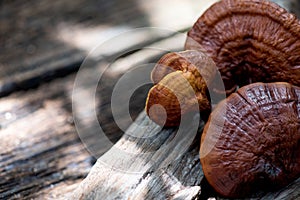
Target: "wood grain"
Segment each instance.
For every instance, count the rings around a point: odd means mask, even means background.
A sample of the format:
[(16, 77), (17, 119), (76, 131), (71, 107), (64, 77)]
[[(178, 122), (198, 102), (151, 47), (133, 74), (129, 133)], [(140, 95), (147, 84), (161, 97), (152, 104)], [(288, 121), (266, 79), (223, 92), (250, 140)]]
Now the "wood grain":
[[(100, 158), (98, 160), (86, 179), (82, 182), (77, 190), (73, 193), (71, 198), (78, 199), (98, 199), (102, 198), (107, 199), (173, 199), (177, 198), (182, 199), (194, 199), (200, 192), (200, 183), (203, 177), (199, 160), (197, 147), (188, 151), (178, 159), (176, 150), (181, 148), (182, 143), (179, 143), (170, 149), (163, 147), (168, 145), (176, 135), (176, 130), (166, 129), (162, 130), (143, 113), (137, 118), (136, 125), (130, 127), (125, 135), (116, 143), (114, 147)], [(132, 137), (129, 133), (134, 133), (138, 131), (142, 131), (142, 138)], [(194, 140), (188, 137), (182, 140)], [(186, 130), (188, 135), (193, 133)], [(124, 153), (118, 153), (120, 149)], [(142, 129), (138, 126), (147, 127)], [(194, 125), (198, 122), (193, 121)], [(168, 160), (170, 163), (164, 163)]]
[(19, 93), (13, 95), (7, 99), (0, 99), (1, 126), (0, 135), (1, 135), (0, 146), (0, 175), (1, 179), (0, 184), (0, 199), (34, 198), (45, 193), (43, 189), (55, 188), (57, 184), (63, 182), (67, 185), (71, 185), (75, 182), (85, 177), (91, 166), (94, 160), (85, 149), (77, 135), (72, 120), (72, 116), (70, 112), (70, 101), (64, 93), (72, 84), (74, 76), (62, 80), (58, 80), (51, 84), (45, 85), (37, 90)]
[[(98, 197), (103, 194), (125, 198), (122, 194), (135, 198), (206, 199), (214, 195), (206, 184), (201, 171), (201, 166), (199, 162), (197, 140), (193, 141), (193, 145), (180, 158), (176, 159), (164, 168), (158, 169), (156, 165), (145, 168), (135, 175), (123, 173), (106, 167), (99, 161), (92, 167), (96, 160), (83, 145), (75, 129), (72, 112), (72, 93), (75, 75), (80, 65), (87, 54), (86, 49), (82, 49), (56, 37), (59, 30), (73, 28), (70, 32), (77, 30), (81, 31), (101, 26), (100, 32), (128, 25), (132, 27), (149, 26), (168, 26), (171, 18), (150, 18), (157, 15), (158, 8), (167, 3), (159, 0), (154, 3), (134, 1), (108, 1), (94, 0), (89, 3), (82, 0), (71, 1), (67, 0), (49, 2), (32, 0), (27, 1), (5, 0), (0, 2), (0, 97), (0, 161), (0, 199), (69, 199), (73, 196), (79, 198)], [(98, 117), (108, 138), (120, 148), (131, 148), (135, 142), (145, 149), (159, 148), (168, 141), (175, 132), (170, 129), (163, 129), (157, 137), (146, 140), (138, 140), (123, 134), (113, 120), (110, 108), (110, 96), (114, 85), (127, 68), (146, 62), (155, 62), (161, 54), (143, 49), (126, 55), (116, 61), (110, 70), (108, 70), (97, 90), (98, 111), (105, 114)], [(181, 40), (177, 40), (176, 36), (156, 37), (152, 38), (146, 35), (135, 41), (126, 41), (121, 46), (112, 48), (97, 65), (90, 67), (92, 72), (96, 67), (103, 68), (107, 65), (107, 59), (130, 48), (140, 48), (161, 40), (167, 49), (178, 50), (182, 48)], [(288, 187), (274, 193), (266, 194), (260, 198), (295, 199), (299, 198), (299, 179)], [(131, 113), (134, 120), (143, 109), (145, 96), (149, 87), (145, 87), (140, 89), (131, 103)], [(205, 9), (206, 2), (194, 2), (193, 19), (199, 16), (200, 11)], [(157, 130), (156, 126), (149, 121), (142, 112), (136, 122), (149, 125), (149, 130)], [(177, 30), (183, 30), (191, 26), (192, 19), (173, 27)], [(93, 137), (87, 139), (99, 148), (101, 153), (101, 147)], [(178, 12), (180, 17), (172, 18), (174, 23), (185, 16), (182, 12)], [(149, 156), (140, 158), (145, 164), (149, 161)], [(106, 177), (105, 190), (99, 185)], [(130, 161), (124, 159), (124, 166), (128, 166)], [(160, 12), (165, 14), (169, 6)], [(178, 2), (172, 1), (172, 4), (183, 5)], [(109, 174), (98, 174), (102, 170)], [(115, 186), (111, 180), (116, 180)], [(108, 180), (109, 175), (114, 179)], [(67, 39), (73, 36), (66, 35)], [(131, 190), (125, 191), (129, 186)], [(134, 130), (133, 126), (128, 130)], [(128, 67), (127, 63), (133, 64)]]
[[(24, 91), (16, 92), (7, 97), (0, 99), (0, 133), (1, 137), (0, 144), (0, 186), (0, 198), (9, 199), (24, 198), (22, 199), (39, 198), (46, 198), (53, 199), (62, 198), (64, 194), (74, 189), (87, 174), (95, 161), (95, 157), (85, 148), (78, 135), (74, 125), (72, 109), (72, 92), (76, 73), (62, 78), (57, 78), (36, 88)], [(125, 67), (129, 69), (140, 64), (151, 62), (156, 62), (163, 52), (159, 51), (152, 51), (146, 48), (127, 56), (132, 65), (122, 62), (122, 58), (117, 59), (109, 69), (104, 73), (97, 89), (97, 108), (99, 121), (108, 138), (114, 143), (121, 137), (123, 133), (115, 123), (111, 112), (110, 99), (114, 86), (122, 74)], [(135, 118), (143, 109), (146, 96), (149, 86), (141, 88), (133, 97), (133, 99), (130, 103), (131, 111), (131, 117)], [(175, 35), (158, 42), (152, 43), (152, 47), (159, 46), (175, 50), (180, 48), (184, 41), (182, 36)], [(89, 74), (93, 74), (98, 71), (105, 68), (108, 64), (105, 59), (97, 62), (93, 61), (91, 66), (87, 68)], [(100, 155), (104, 153), (106, 149), (101, 147), (101, 142), (91, 134), (85, 137), (85, 141), (97, 147)]]
[[(164, 148), (176, 134), (176, 130), (166, 129), (159, 131), (158, 126), (153, 123), (143, 112), (136, 121), (137, 125), (131, 126), (122, 138), (117, 142), (113, 148), (102, 156), (93, 167), (89, 174), (74, 192), (65, 196), (69, 199), (166, 199), (205, 199), (210, 198), (225, 199), (218, 196), (214, 193), (200, 190), (208, 186), (204, 183), (198, 152), (199, 145), (193, 145), (182, 155), (176, 159), (176, 150), (170, 153), (159, 152), (159, 148)], [(299, 186), (300, 182), (300, 178), (288, 186), (278, 191), (268, 193), (264, 192), (259, 193), (248, 199), (295, 199), (299, 198), (300, 194)], [(139, 126), (147, 126), (143, 130), (142, 134), (143, 138), (138, 138), (130, 136), (132, 132), (140, 131)], [(162, 167), (161, 162), (169, 159), (172, 161), (167, 165)], [(155, 151), (151, 154), (145, 154), (147, 150), (155, 148)], [(126, 156), (119, 153), (116, 149), (124, 151)], [(178, 144), (173, 149), (178, 149), (183, 144)], [(158, 158), (158, 162), (153, 163), (153, 157)], [(190, 135), (189, 130), (187, 129), (185, 134)], [(128, 155), (128, 151), (135, 156)], [(199, 135), (194, 139), (197, 141)], [(201, 125), (199, 131), (201, 133)], [(212, 190), (208, 187), (207, 190)]]

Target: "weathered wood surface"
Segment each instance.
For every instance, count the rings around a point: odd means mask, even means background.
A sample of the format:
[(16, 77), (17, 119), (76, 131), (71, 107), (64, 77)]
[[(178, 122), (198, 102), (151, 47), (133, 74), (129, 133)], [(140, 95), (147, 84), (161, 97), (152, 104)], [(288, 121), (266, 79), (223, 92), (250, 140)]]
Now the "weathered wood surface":
[[(71, 1), (67, 0), (50, 2), (32, 0), (28, 1), (0, 1), (0, 96), (12, 95), (0, 99), (0, 199), (63, 199), (72, 197), (91, 197), (95, 195), (101, 199), (102, 195), (120, 195), (124, 192), (132, 197), (140, 198), (145, 197), (152, 199), (157, 198), (163, 199), (168, 197), (176, 199), (205, 199), (213, 194), (210, 189), (202, 178), (201, 168), (198, 157), (197, 139), (188, 151), (165, 168), (157, 169), (157, 165), (142, 169), (136, 176), (107, 168), (100, 161), (91, 169), (96, 159), (87, 151), (81, 142), (74, 127), (71, 104), (73, 85), (76, 72), (87, 53), (99, 39), (92, 37), (90, 33), (99, 33), (102, 39), (109, 33), (115, 34), (134, 27), (143, 26), (156, 26), (172, 28), (177, 30), (184, 29), (191, 25), (191, 18), (196, 18), (205, 7), (198, 7), (198, 2), (192, 2), (195, 10), (191, 10), (179, 1), (168, 2), (156, 0), (151, 3), (136, 1), (105, 1), (93, 1), (88, 4), (84, 1), (79, 0)], [(118, 59), (111, 67), (98, 88), (99, 112), (106, 113), (98, 117), (107, 136), (120, 148), (129, 148), (133, 141), (140, 142), (123, 133), (113, 121), (110, 108), (110, 94), (116, 81), (128, 67), (128, 63), (135, 65), (147, 62), (154, 62), (159, 57), (159, 53), (144, 49), (132, 54), (128, 54), (123, 58)], [(168, 49), (176, 50), (182, 48), (182, 44), (174, 37), (164, 40), (167, 35), (153, 38), (145, 33), (144, 37), (136, 37), (135, 41), (129, 40), (103, 54), (98, 55), (103, 57), (96, 67), (106, 66), (107, 59), (132, 48), (140, 48), (159, 40)], [(299, 199), (299, 180), (288, 188), (262, 196), (268, 199)], [(150, 142), (152, 148), (159, 148), (168, 141), (175, 132), (171, 130), (162, 130), (157, 138), (151, 138), (146, 141), (144, 145)], [(148, 87), (141, 89), (131, 103), (132, 115), (134, 119), (143, 108), (145, 95)], [(109, 184), (106, 179), (107, 192), (101, 188), (102, 174), (97, 177), (100, 169), (109, 172), (117, 183), (122, 186), (113, 188), (113, 183)], [(159, 133), (157, 127), (141, 114), (137, 122), (148, 126)], [(170, 17), (163, 18), (172, 5), (184, 8), (182, 12), (172, 12)], [(96, 139), (91, 137), (87, 140), (99, 146)], [(146, 164), (149, 160), (149, 156), (140, 159)], [(132, 186), (132, 191), (125, 191), (126, 186)], [(189, 20), (178, 22), (182, 17)], [(88, 178), (81, 182), (91, 170)], [(194, 12), (191, 16), (183, 14)], [(146, 150), (140, 148), (137, 153)], [(83, 39), (79, 36), (87, 34)], [(71, 30), (71, 35), (65, 30)], [(96, 26), (100, 29), (93, 31)], [(130, 161), (124, 160), (125, 165)], [(122, 28), (125, 23), (127, 28)], [(164, 6), (163, 10), (157, 10)], [(132, 126), (129, 130), (136, 128)], [(156, 143), (151, 143), (151, 139)]]
[[(96, 159), (86, 150), (79, 137), (74, 126), (72, 111), (72, 92), (76, 73), (53, 81), (31, 90), (14, 93), (7, 97), (0, 99), (0, 132), (1, 136), (0, 145), (0, 175), (1, 179), (0, 184), (0, 199), (35, 198), (47, 198), (52, 199), (63, 198), (70, 191), (74, 190), (77, 184), (86, 176)], [(124, 62), (124, 58), (120, 58), (115, 61), (103, 76), (97, 89), (98, 114), (99, 120), (106, 135), (112, 142), (116, 142), (122, 135), (123, 133), (113, 121), (110, 104), (110, 99), (113, 87), (116, 82), (124, 72), (125, 67), (132, 67), (145, 62), (156, 62), (163, 52), (156, 51), (146, 48), (132, 54), (126, 55), (132, 64), (131, 66)], [(153, 43), (148, 47), (162, 47), (173, 51), (178, 50), (183, 45), (184, 39), (183, 34), (179, 34)], [(131, 102), (131, 116), (134, 118), (143, 110), (145, 99), (149, 86), (140, 89)], [(99, 150), (99, 154), (106, 152), (101, 146), (101, 141), (93, 135), (87, 135), (86, 141), (90, 144), (95, 144)], [(94, 66), (87, 68), (90, 74), (100, 71), (107, 66), (106, 60), (102, 59)], [(124, 66), (119, 69), (120, 65)]]
[[(131, 126), (126, 133), (115, 145), (112, 149), (101, 157), (93, 168), (89, 175), (75, 192), (71, 198), (78, 199), (171, 199), (175, 198), (182, 199), (192, 199), (196, 197), (200, 194), (200, 182), (203, 176), (198, 154), (197, 145), (178, 158), (179, 150), (183, 144), (193, 142), (193, 127), (199, 122), (195, 121), (191, 125), (189, 129), (186, 129), (186, 135), (171, 148), (162, 148), (168, 146), (176, 135), (176, 131), (171, 129), (160, 130), (161, 128), (152, 122), (142, 113), (136, 122), (137, 126)], [(131, 136), (130, 133), (138, 133), (141, 138)]]
[[(89, 51), (97, 45), (120, 33), (137, 27), (154, 26), (180, 30), (190, 26), (191, 19), (198, 14), (197, 9), (192, 9), (190, 0), (183, 3), (173, 1), (168, 7), (160, 8), (165, 2), (155, 0), (150, 8), (147, 2), (134, 1), (107, 1), (97, 0), (88, 2), (80, 0), (44, 1), (32, 0), (28, 1), (0, 1), (0, 96), (5, 98), (0, 98), (0, 199), (56, 199), (74, 188), (87, 174), (95, 160), (81, 142), (74, 127), (71, 104), (73, 87), (75, 75), (66, 76), (76, 72)], [(99, 86), (99, 111), (105, 114), (98, 116), (107, 135), (115, 143), (123, 134), (113, 121), (110, 109), (109, 98), (113, 85), (122, 73), (111, 72)], [(170, 36), (171, 35), (154, 35), (148, 32), (138, 32), (133, 38), (125, 39), (119, 43), (112, 43), (111, 47), (104, 52), (98, 54), (100, 67), (107, 65), (107, 59), (131, 50), (141, 48)], [(146, 88), (142, 88), (136, 99), (133, 100), (131, 113), (133, 118), (143, 109)], [(191, 15), (180, 16), (178, 12), (174, 12), (169, 16), (164, 14), (170, 7), (175, 8), (183, 6)], [(139, 55), (148, 60), (154, 62), (158, 54), (140, 50)], [(157, 21), (155, 17), (166, 17)], [(177, 19), (172, 23), (168, 22), (172, 19)], [(87, 140), (93, 142), (94, 137)], [(138, 59), (137, 63), (144, 60)]]
[[(156, 125), (142, 112), (140, 116), (136, 121), (137, 125), (131, 126), (122, 138), (116, 144), (113, 148), (101, 157), (93, 167), (87, 178), (81, 183), (74, 193), (67, 197), (71, 199), (205, 199), (212, 197), (223, 199), (212, 192), (204, 181), (198, 154), (199, 144), (199, 135), (194, 135), (190, 127), (195, 126), (195, 120), (185, 130), (186, 137), (182, 138), (182, 141), (168, 149), (164, 149), (176, 136), (176, 130), (166, 129), (162, 130)], [(295, 199), (300, 198), (300, 178), (285, 188), (275, 192), (255, 194), (256, 196), (249, 199)], [(193, 145), (182, 154), (181, 157), (177, 157), (182, 146), (192, 140), (191, 136), (196, 136)], [(132, 137), (131, 133), (137, 133), (138, 131), (142, 138)]]
[[(54, 199), (64, 191), (72, 190), (72, 185), (85, 177), (94, 161), (81, 143), (73, 126), (69, 95), (73, 83), (74, 75), (43, 86), (36, 90), (18, 93), (12, 95), (8, 98), (0, 100), (0, 120), (1, 128), (0, 133), (1, 137), (0, 144), (0, 199), (20, 199), (44, 197), (48, 196)], [(57, 193), (52, 195), (51, 191), (57, 187)]]

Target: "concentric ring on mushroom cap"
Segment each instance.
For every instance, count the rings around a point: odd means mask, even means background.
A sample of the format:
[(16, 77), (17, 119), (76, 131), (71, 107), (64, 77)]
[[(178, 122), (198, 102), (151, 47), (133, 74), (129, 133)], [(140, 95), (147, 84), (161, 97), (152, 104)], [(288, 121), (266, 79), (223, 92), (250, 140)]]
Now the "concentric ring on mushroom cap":
[[(197, 21), (188, 33), (188, 37), (185, 46), (186, 49), (194, 49), (196, 45), (200, 45), (206, 50), (208, 55), (214, 60), (222, 76), (226, 89), (226, 93), (229, 94), (235, 91), (237, 86), (241, 86), (258, 81), (267, 82), (285, 81), (300, 87), (300, 23), (296, 16), (288, 12), (275, 3), (263, 0), (223, 0), (210, 7)], [(218, 85), (215, 89), (218, 90)]]
[(204, 174), (208, 181), (219, 194), (229, 197), (242, 197), (248, 195), (252, 192), (261, 189), (276, 189), (284, 186), (300, 176), (300, 88), (287, 83), (277, 83), (256, 83), (245, 86), (241, 88), (219, 104), (212, 113), (206, 125), (201, 139), (200, 154), (200, 160), (203, 168)]

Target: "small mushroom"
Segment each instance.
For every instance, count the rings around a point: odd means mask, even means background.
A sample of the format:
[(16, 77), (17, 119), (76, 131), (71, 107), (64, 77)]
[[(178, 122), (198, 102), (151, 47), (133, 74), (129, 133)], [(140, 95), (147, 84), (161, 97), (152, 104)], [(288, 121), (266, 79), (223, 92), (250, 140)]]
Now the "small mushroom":
[(162, 126), (178, 126), (181, 120), (181, 116), (188, 112), (199, 111), (199, 109), (203, 111), (210, 110), (210, 103), (207, 94), (207, 85), (209, 85), (211, 80), (210, 77), (214, 76), (216, 69), (214, 62), (205, 54), (199, 51), (190, 50), (176, 53), (169, 53), (163, 56), (158, 62), (152, 71), (151, 78), (155, 84), (149, 91), (145, 108), (147, 113), (153, 121)]
[(263, 189), (268, 190), (283, 187), (300, 176), (300, 88), (287, 83), (280, 82), (276, 83), (256, 83), (245, 86), (241, 88), (219, 104), (211, 114), (209, 119), (206, 125), (201, 139), (200, 154), (200, 159), (203, 169), (204, 174), (211, 186), (220, 194), (227, 197), (244, 197), (253, 192)]
[(234, 92), (238, 86), (242, 86), (254, 82), (270, 82), (283, 81), (300, 86), (300, 22), (295, 15), (288, 12), (275, 3), (264, 0), (223, 0), (211, 6), (197, 21), (188, 33), (188, 37), (185, 46), (186, 49), (193, 49), (195, 44), (200, 45), (206, 50), (208, 55), (214, 60), (222, 76), (227, 94)]
[[(276, 4), (265, 0), (223, 0), (211, 6), (197, 21), (188, 33), (188, 37), (186, 41), (185, 48), (194, 52), (205, 49), (205, 54), (212, 58), (223, 79), (227, 96), (235, 91), (238, 86), (243, 86), (250, 83), (257, 82), (272, 82), (283, 81), (288, 82), (294, 85), (300, 86), (300, 22), (295, 16)], [(216, 73), (206, 73), (210, 76), (205, 77), (205, 82), (192, 77), (199, 77), (199, 71), (202, 76), (202, 71), (192, 70), (184, 70), (188, 64), (194, 64), (199, 70), (203, 68), (209, 72), (208, 68), (215, 65), (208, 62), (208, 66), (203, 66), (201, 61), (204, 57), (207, 61), (207, 56), (203, 56), (197, 57), (195, 52), (187, 60), (184, 52), (167, 54), (159, 62), (159, 64), (171, 67), (155, 67), (152, 76), (155, 86), (149, 92), (146, 105), (146, 110), (151, 119), (160, 125), (171, 126), (177, 126), (180, 122), (181, 116), (194, 109), (192, 107), (196, 104), (195, 98), (182, 98), (189, 95), (184, 92), (192, 93), (183, 87), (187, 84), (181, 86), (177, 84), (179, 75), (177, 73), (176, 79), (170, 72), (178, 70), (183, 72), (180, 76), (192, 81), (191, 85), (197, 97), (200, 111), (210, 109), (209, 102), (206, 97), (210, 95), (206, 92), (207, 84), (213, 84), (208, 87), (220, 93), (224, 93), (214, 79)], [(152, 105), (161, 105), (156, 106), (151, 109)], [(196, 75), (189, 74), (196, 72)], [(195, 63), (200, 63), (200, 65), (195, 65)]]

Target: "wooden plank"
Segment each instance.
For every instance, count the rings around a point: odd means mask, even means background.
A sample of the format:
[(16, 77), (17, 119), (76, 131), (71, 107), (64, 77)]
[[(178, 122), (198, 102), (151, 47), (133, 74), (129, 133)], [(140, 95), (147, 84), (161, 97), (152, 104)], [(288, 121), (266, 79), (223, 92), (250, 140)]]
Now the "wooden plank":
[[(86, 150), (79, 137), (74, 126), (71, 104), (73, 87), (75, 78), (75, 74), (44, 84), (35, 89), (15, 93), (7, 97), (0, 99), (0, 133), (1, 137), (0, 146), (0, 198), (58, 198), (69, 191), (74, 189), (87, 174), (95, 160), (91, 154)], [(115, 143), (121, 137), (123, 133), (114, 122), (110, 107), (111, 95), (114, 85), (124, 72), (117, 69), (109, 70), (103, 76), (99, 84), (97, 92), (99, 115), (99, 119), (103, 129), (108, 137)], [(136, 118), (140, 111), (143, 110), (145, 99), (149, 86), (140, 89), (131, 103), (132, 107), (131, 117)], [(158, 52), (152, 53), (146, 48), (128, 56), (132, 61), (137, 57), (133, 54), (136, 54), (145, 58), (144, 62), (156, 62), (163, 52)], [(183, 42), (183, 37), (181, 42), (176, 34), (173, 37), (163, 40), (157, 44), (152, 45), (168, 48), (172, 42), (174, 48), (179, 48)], [(109, 64), (101, 60), (93, 65), (87, 68), (89, 74), (93, 74)], [(89, 135), (84, 139), (90, 144), (94, 144), (102, 153), (106, 150), (101, 148), (101, 144), (97, 138), (95, 140), (94, 135)], [(142, 63), (140, 61), (128, 67), (132, 67)], [(120, 62), (122, 58), (116, 59), (116, 64)], [(178, 43), (173, 43), (175, 39)], [(83, 105), (82, 109), (86, 109)]]
[[(203, 176), (201, 169), (197, 148), (195, 148), (183, 154), (183, 156), (177, 159), (177, 152), (171, 150), (181, 148), (182, 143), (175, 144), (173, 149), (165, 149), (162, 151), (164, 145), (168, 145), (176, 135), (176, 131), (168, 129), (161, 130), (157, 125), (152, 122), (142, 113), (136, 122), (137, 126), (131, 126), (123, 137), (116, 143), (115, 147), (101, 157), (91, 171), (88, 176), (80, 185), (70, 198), (75, 199), (99, 199), (100, 197), (104, 199), (170, 199), (177, 198), (181, 199), (186, 198), (191, 199), (195, 197), (200, 193), (200, 189), (199, 185)], [(142, 138), (133, 137), (129, 134), (140, 130)], [(182, 142), (190, 142), (193, 138), (186, 137)], [(193, 129), (187, 129), (186, 134), (192, 133)], [(171, 162), (163, 167), (161, 164), (167, 161)], [(147, 127), (142, 129), (138, 126)], [(124, 151), (122, 154), (119, 150)], [(157, 162), (153, 161), (158, 158)]]
[(0, 133), (1, 137), (0, 146), (0, 199), (34, 198), (44, 193), (43, 189), (55, 188), (58, 183), (65, 182), (71, 185), (77, 182), (83, 178), (89, 170), (94, 160), (89, 154), (81, 143), (75, 131), (69, 107), (71, 102), (66, 96), (62, 95), (72, 86), (73, 76), (63, 80), (59, 80), (50, 85), (46, 85), (36, 90), (30, 91), (26, 93), (18, 93), (13, 95), (7, 99), (1, 99), (0, 104), (1, 128)]
[[(2, 183), (5, 189), (0, 194), (5, 198), (65, 198), (65, 193), (72, 192), (76, 187), (75, 197), (88, 195), (87, 191), (91, 191), (90, 195), (96, 194), (107, 195), (117, 195), (121, 198), (125, 198), (123, 190), (119, 191), (118, 187), (133, 187), (129, 195), (138, 198), (143, 197), (151, 199), (156, 198), (183, 198), (188, 199), (199, 198), (204, 195), (210, 197), (209, 189), (202, 181), (203, 176), (198, 156), (198, 148), (196, 144), (180, 158), (171, 163), (167, 168), (157, 170), (156, 165), (134, 176), (109, 169), (102, 169), (107, 173), (114, 174), (115, 179), (119, 181), (119, 185), (114, 192), (109, 194), (110, 188), (114, 184), (107, 184), (107, 190), (98, 190), (100, 186), (94, 187), (95, 183), (102, 185), (99, 181), (105, 178), (96, 170), (92, 170), (88, 178), (77, 188), (80, 181), (87, 173), (91, 166), (87, 160), (93, 160), (82, 146), (76, 135), (72, 122), (70, 99), (74, 76), (66, 78), (49, 83), (29, 92), (22, 92), (14, 94), (0, 101), (1, 121), (2, 130), (5, 140), (1, 141), (5, 146), (1, 151), (2, 172), (1, 177), (9, 177)], [(112, 65), (113, 69), (109, 70), (98, 88), (102, 104), (99, 105), (106, 117), (102, 119), (106, 127), (105, 131), (116, 142), (122, 134), (112, 119), (110, 108), (110, 98), (104, 98), (109, 97), (115, 83), (124, 72), (117, 66), (124, 62), (121, 58)], [(118, 148), (130, 149), (130, 145), (140, 144), (149, 146), (143, 149), (160, 147), (168, 141), (175, 132), (168, 128), (159, 133), (160, 137), (151, 138), (157, 142), (147, 141), (139, 141), (126, 135), (116, 144)], [(154, 62), (158, 55), (144, 49), (128, 56), (128, 60), (134, 63), (130, 68), (143, 62), (136, 57), (144, 57), (147, 62)], [(158, 128), (153, 124), (142, 114), (138, 122), (147, 124), (148, 130)], [(296, 183), (287, 189), (289, 197), (298, 196), (299, 191)], [(144, 97), (134, 100), (135, 110), (143, 109)], [(268, 198), (286, 195), (286, 189), (275, 194), (268, 194)], [(92, 136), (89, 140), (96, 145), (101, 145)], [(133, 160), (124, 159), (123, 164), (133, 164)], [(171, 37), (165, 45), (176, 44)], [(8, 164), (15, 159), (16, 167)], [(95, 66), (89, 69), (91, 73), (95, 72)], [(145, 157), (144, 163), (148, 162), (150, 157)], [(101, 63), (100, 68), (107, 65), (107, 63)], [(135, 127), (131, 127), (129, 132), (133, 132)], [(15, 130), (22, 130), (17, 135)], [(100, 164), (96, 164), (94, 168), (98, 168)], [(146, 94), (146, 89), (141, 92)], [(122, 162), (118, 158), (116, 162)], [(108, 167), (104, 165), (99, 168)], [(18, 185), (20, 179), (23, 181)], [(41, 123), (46, 125), (41, 127)], [(33, 136), (28, 139), (28, 135)], [(112, 156), (107, 156), (109, 160)], [(48, 167), (45, 163), (50, 163)], [(18, 179), (13, 178), (18, 175)], [(35, 167), (38, 171), (34, 172)], [(38, 176), (39, 172), (43, 175)], [(94, 196), (86, 196), (89, 198)]]
[[(71, 96), (74, 79), (74, 74), (43, 85), (33, 90), (19, 92), (0, 100), (0, 133), (1, 137), (0, 144), (0, 199), (28, 199), (32, 198), (41, 199), (47, 198), (52, 199), (64, 198), (66, 193), (73, 191), (87, 174), (94, 160), (81, 143), (77, 135), (73, 122), (71, 107)], [(1, 49), (0, 57), (4, 56), (0, 66), (20, 66), (15, 69), (11, 68), (1, 68), (3, 77), (10, 79), (14, 76), (19, 78), (9, 84), (17, 82), (21, 85), (27, 80), (29, 85), (35, 82), (39, 83), (44, 82), (59, 75), (66, 75), (76, 71), (82, 59), (83, 51), (61, 43), (43, 47), (38, 46), (33, 47), (23, 41), (27, 32), (23, 35), (17, 30), (12, 36), (22, 48), (14, 50), (16, 46), (12, 45), (6, 40), (3, 44), (9, 49)], [(143, 196), (149, 198), (159, 197), (182, 198), (197, 198), (206, 192), (202, 190), (206, 187), (201, 182), (203, 176), (201, 173), (197, 145), (195, 145), (179, 158), (165, 168), (157, 170), (156, 166), (151, 167), (136, 176), (126, 176), (116, 182), (120, 184), (129, 185), (135, 182), (131, 196), (137, 198)], [(118, 140), (123, 134), (113, 122), (109, 104), (111, 91), (115, 82), (124, 72), (124, 60), (119, 59), (115, 62), (114, 69), (110, 70), (98, 90), (100, 101), (99, 108), (105, 113), (101, 118), (107, 134), (114, 141)], [(9, 24), (14, 22), (3, 21), (4, 17), (10, 16), (22, 8), (22, 11), (18, 17), (30, 16), (30, 12), (43, 13), (46, 9), (41, 4), (48, 4), (42, 1), (31, 1), (20, 3), (16, 1), (11, 1), (6, 5), (11, 6), (8, 10), (1, 1), (1, 26), (4, 22), (4, 29), (0, 26), (2, 36), (8, 36), (10, 32), (14, 32)], [(103, 167), (98, 162), (93, 168), (89, 176), (72, 195), (86, 197), (88, 191), (103, 192), (88, 181), (93, 180), (97, 182), (104, 179), (96, 170), (97, 166)], [(155, 62), (159, 54), (153, 54), (146, 49), (127, 56), (128, 62), (136, 64), (142, 63), (142, 57), (148, 62)], [(299, 197), (299, 179), (288, 190), (284, 189), (274, 194), (268, 194), (264, 197), (272, 198)], [(174, 134), (174, 130), (163, 130), (158, 138), (153, 138), (158, 148), (163, 144), (167, 144), (168, 139)], [(138, 144), (147, 145), (148, 141), (138, 141), (125, 135), (117, 144), (121, 148), (129, 148), (133, 140)], [(145, 87), (134, 102), (135, 117), (143, 107), (144, 99), (147, 89)], [(37, 41), (39, 45), (44, 42), (43, 34), (32, 28), (28, 30), (33, 32), (31, 41)], [(150, 123), (143, 113), (137, 122)], [(66, 0), (62, 4), (55, 2), (53, 7), (64, 7)], [(38, 19), (32, 23), (43, 27), (43, 21), (38, 22)], [(115, 188), (116, 195), (121, 195), (124, 191)], [(31, 56), (22, 53), (34, 54), (40, 51), (44, 53)], [(99, 146), (92, 136), (88, 140)], [(107, 63), (103, 59), (99, 65), (104, 67)], [(114, 178), (118, 179), (121, 173), (115, 172)], [(107, 184), (109, 191), (104, 191), (107, 196), (112, 184)], [(144, 163), (148, 162), (150, 157), (145, 157)], [(102, 169), (111, 173), (115, 171), (109, 169)], [(175, 45), (170, 46), (175, 49), (180, 49)], [(154, 148), (153, 143), (146, 148)], [(25, 69), (19, 64), (24, 62)], [(41, 17), (47, 22), (47, 16)], [(156, 140), (164, 136), (163, 141)], [(39, 37), (40, 35), (42, 40), (34, 40)], [(21, 21), (19, 27), (24, 28)], [(89, 188), (84, 192), (80, 189)], [(48, 38), (51, 44), (54, 40)], [(128, 145), (122, 146), (122, 141)], [(124, 160), (125, 165), (130, 161)], [(159, 191), (164, 191), (158, 194), (163, 196), (157, 196)], [(176, 43), (166, 42), (170, 45)], [(56, 50), (48, 52), (52, 48)], [(94, 71), (94, 65), (90, 70)], [(79, 5), (75, 2), (74, 7)], [(31, 86), (24, 89), (33, 88)], [(8, 50), (5, 54), (1, 53)]]
[[(211, 190), (205, 183), (199, 159), (198, 150), (199, 134), (195, 139), (196, 143), (184, 152), (180, 157), (176, 159), (177, 150), (181, 148), (182, 143), (179, 143), (170, 149), (164, 149), (176, 135), (176, 130), (166, 129), (162, 130), (155, 124), (143, 113), (142, 113), (136, 122), (137, 124), (130, 127), (123, 137), (116, 143), (114, 147), (100, 158), (94, 166), (87, 177), (73, 193), (67, 195), (66, 197), (70, 199), (190, 199), (213, 198), (222, 199), (212, 192), (206, 191), (202, 189)], [(278, 191), (269, 193), (263, 192), (252, 198), (253, 200), (264, 199), (297, 199), (300, 195), (299, 184), (300, 186), (300, 178), (288, 186)], [(185, 132), (187, 140), (191, 135), (192, 130), (187, 128)], [(131, 137), (132, 133), (138, 133), (143, 137)], [(152, 153), (148, 154), (146, 152), (150, 149), (156, 149)], [(167, 160), (171, 160), (170, 164), (161, 165)], [(193, 127), (195, 121), (188, 126)], [(119, 150), (124, 151), (123, 155)], [(184, 143), (189, 141), (182, 141)]]

